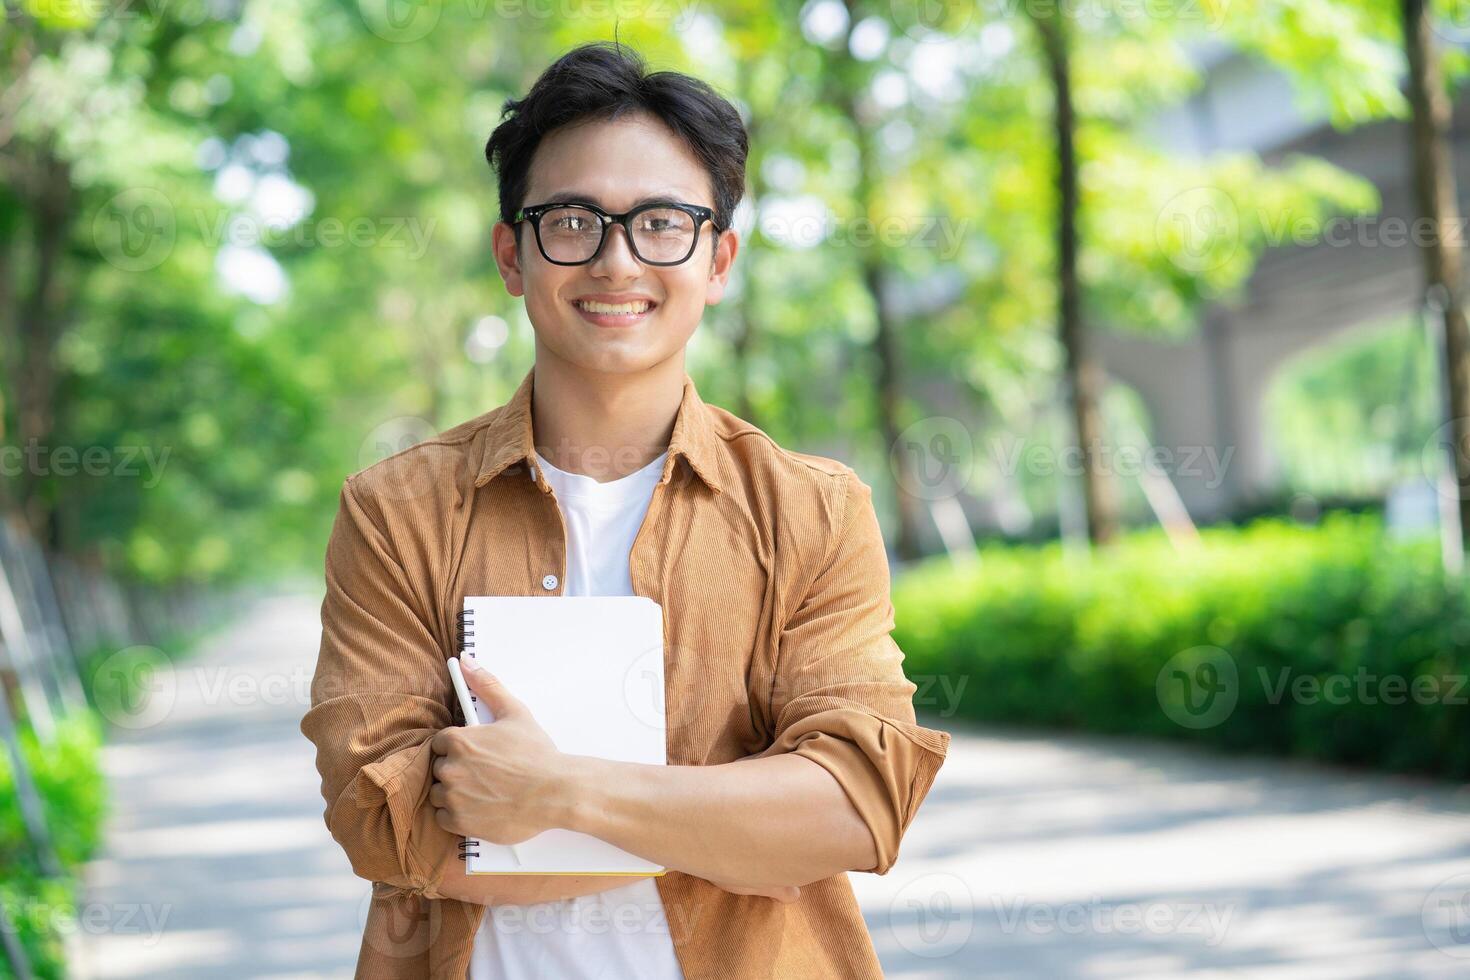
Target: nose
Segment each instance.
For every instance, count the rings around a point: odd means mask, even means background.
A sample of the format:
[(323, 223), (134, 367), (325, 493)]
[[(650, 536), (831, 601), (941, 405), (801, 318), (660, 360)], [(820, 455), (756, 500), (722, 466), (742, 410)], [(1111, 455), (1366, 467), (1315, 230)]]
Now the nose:
[(607, 227), (600, 251), (590, 265), (590, 273), (595, 276), (613, 280), (632, 278), (641, 273), (642, 265), (634, 254), (626, 229), (621, 224), (613, 223)]

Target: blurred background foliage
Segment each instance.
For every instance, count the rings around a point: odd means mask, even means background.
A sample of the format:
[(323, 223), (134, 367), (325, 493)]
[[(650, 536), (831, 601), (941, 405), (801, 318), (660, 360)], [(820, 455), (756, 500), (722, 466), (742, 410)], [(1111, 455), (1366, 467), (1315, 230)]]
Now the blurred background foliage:
[[(1192, 447), (1159, 435), (1230, 383), (1212, 317), (1272, 332), (1256, 282), (1274, 254), (1308, 255), (1333, 220), (1403, 216), (1417, 107), (1404, 26), (1416, 0), (405, 0), (0, 0), (0, 545), (0, 589), (23, 607), (0, 626), (0, 708), (17, 705), (11, 755), (0, 761), (0, 904), (65, 907), (103, 819), (98, 719), (127, 713), (157, 649), (219, 621), (220, 596), (254, 582), (317, 581), (342, 479), (383, 457), (501, 404), (530, 366), (533, 336), (521, 303), (505, 294), (488, 249), (500, 203), (482, 149), (505, 104), (573, 44), (617, 38), (660, 67), (702, 76), (737, 104), (751, 134), (747, 196), (735, 219), (743, 241), (728, 299), (708, 312), (687, 359), (704, 397), (761, 426), (785, 447), (844, 459), (871, 485), (896, 560), (897, 635), (911, 676), (950, 683), (956, 709), (970, 718), (1196, 738), (1213, 745), (1464, 777), (1470, 771), (1456, 683), (1470, 662), (1470, 594), (1434, 539), (1444, 376), (1420, 273), (1388, 282), (1390, 317), (1330, 305), (1390, 254), (1329, 250), (1316, 285), (1295, 265), (1277, 273), (1275, 303), (1333, 326), (1331, 341), (1254, 362), (1270, 377), (1260, 405)], [(1169, 482), (1056, 464), (1091, 431), (1110, 444), (1215, 451), (1220, 484), (1189, 514)], [(1209, 385), (1178, 380), (1170, 404), (1098, 366), (1101, 340), (1203, 345)], [(1432, 0), (1420, 46), (1439, 60), (1430, 90), (1453, 97), (1470, 67), (1470, 0)], [(1430, 699), (1282, 697), (1282, 681), (1366, 674), (1440, 684)], [(1268, 150), (1195, 132), (1259, 116), (1272, 126), (1285, 100), (1303, 126)], [(62, 975), (58, 923), (21, 918), (14, 930), (40, 977)], [(1230, 723), (1197, 724), (1185, 687), (1214, 692), (1232, 670)], [(54, 842), (28, 840), (21, 797), (54, 829)], [(1242, 491), (1258, 461), (1240, 459), (1259, 441), (1276, 466)], [(1470, 440), (1463, 441), (1458, 496), (1470, 489)]]
[[(1031, 8), (1006, 3), (950, 4), (938, 20), (907, 4), (688, 2), (545, 4), (254, 2), (91, 4), (11, 0), (0, 50), (5, 91), (0, 99), (0, 287), (5, 445), (38, 447), (40, 463), (6, 467), (5, 497), (49, 546), (144, 582), (217, 581), (316, 569), (342, 477), (395, 449), (499, 404), (529, 364), (530, 331), (519, 303), (504, 294), (487, 247), (498, 204), (481, 149), (504, 103), (571, 44), (616, 36), (656, 64), (702, 75), (738, 102), (752, 133), (749, 195), (739, 219), (746, 238), (732, 299), (709, 313), (689, 361), (708, 398), (754, 420), (784, 444), (841, 454), (874, 481), (900, 556), (918, 558), (923, 517), (896, 492), (886, 450), (905, 426), (937, 412), (922, 394), (937, 378), (959, 392), (944, 408), (975, 432), (1046, 430), (1065, 360), (1057, 339), (1053, 98)], [(1346, 126), (1405, 112), (1396, 21), (1375, 3), (1198, 0), (1174, 5), (1083, 4), (1069, 35), (1080, 169), (1080, 275), (1089, 329), (1189, 333), (1203, 304), (1229, 298), (1250, 275), (1271, 221), (1373, 211), (1373, 186), (1323, 159), (1300, 155), (1269, 165), (1250, 153), (1170, 154), (1150, 132), (1151, 119), (1199, 85), (1198, 45), (1234, 44), (1291, 73), (1302, 99)], [(1216, 187), (1264, 218), (1220, 261), (1183, 261), (1158, 216), (1182, 190)], [(1321, 447), (1321, 433), (1298, 425), (1353, 372), (1398, 370), (1369, 356), (1280, 400), (1284, 430)], [(1024, 486), (1044, 524), (1059, 491)], [(982, 494), (998, 477), (980, 462), (972, 489)], [(861, 242), (861, 223), (899, 233)], [(91, 473), (76, 458), (97, 451)]]

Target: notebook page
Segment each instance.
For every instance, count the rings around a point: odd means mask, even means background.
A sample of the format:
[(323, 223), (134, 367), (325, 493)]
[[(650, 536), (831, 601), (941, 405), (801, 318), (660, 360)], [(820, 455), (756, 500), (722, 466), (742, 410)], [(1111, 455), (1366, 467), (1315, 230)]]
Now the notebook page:
[[(621, 761), (667, 765), (664, 690), (662, 608), (651, 599), (637, 596), (471, 596), (464, 599), (465, 625), (464, 655), (486, 666), (524, 704), (562, 752)], [(509, 848), (470, 839), (467, 873), (659, 874), (664, 868), (591, 836), (553, 828), (517, 845), (518, 863)], [(492, 721), (489, 710), (474, 698), (481, 722)]]

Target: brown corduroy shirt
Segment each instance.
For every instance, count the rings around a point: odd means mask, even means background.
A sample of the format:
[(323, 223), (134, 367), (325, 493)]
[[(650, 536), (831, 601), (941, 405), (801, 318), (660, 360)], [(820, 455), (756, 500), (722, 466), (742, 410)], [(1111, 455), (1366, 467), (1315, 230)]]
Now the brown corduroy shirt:
[[(687, 373), (667, 459), (629, 558), (634, 591), (661, 604), (664, 618), (668, 765), (707, 765), (794, 751), (833, 774), (873, 834), (879, 863), (868, 871), (886, 873), (947, 752), (949, 735), (917, 725), (911, 699), (916, 687), (902, 673), (884, 544), (867, 485), (844, 463), (783, 449), (756, 427), (701, 400)], [(534, 456), (531, 371), (508, 403), (347, 478), (327, 550), (321, 645), (302, 731), (315, 744), (329, 828), (359, 876), (375, 883), (358, 964), (358, 977), (463, 980), (484, 907), (442, 897), (436, 887), (458, 859), (459, 837), (439, 828), (429, 801), (431, 736), (458, 721), (445, 661), (456, 653), (456, 618), (465, 595), (559, 595), (565, 575), (565, 532), (559, 508)], [(732, 894), (698, 877), (672, 870), (656, 879), (676, 954), (686, 978), (880, 978), (877, 957), (846, 873), (808, 884), (794, 904)]]

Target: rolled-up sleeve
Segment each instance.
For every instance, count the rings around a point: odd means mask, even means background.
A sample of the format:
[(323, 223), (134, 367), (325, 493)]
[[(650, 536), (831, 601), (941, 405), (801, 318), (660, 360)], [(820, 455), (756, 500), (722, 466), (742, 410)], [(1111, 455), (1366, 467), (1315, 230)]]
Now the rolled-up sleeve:
[(848, 469), (844, 502), (832, 543), (806, 596), (785, 624), (779, 641), (771, 709), (775, 722), (774, 742), (762, 755), (792, 752), (818, 763), (838, 781), (872, 834), (878, 857), (873, 873), (885, 874), (897, 858), (900, 843), (946, 756), (950, 735), (917, 725), (912, 700), (916, 687), (902, 672), (903, 653), (891, 636), (894, 624), (888, 563), (869, 487)]
[(429, 600), (415, 589), (385, 530), (382, 512), (370, 494), (354, 488), (352, 478), (345, 482), (326, 554), (321, 644), (311, 687), (311, 703), (300, 728), (316, 748), (316, 763), (321, 776), (327, 826), (359, 876), (404, 891), (439, 899), (438, 885), (457, 859), (459, 838), (439, 828), (427, 796), (432, 782), (430, 738), (452, 722), (444, 655), (433, 628)]

